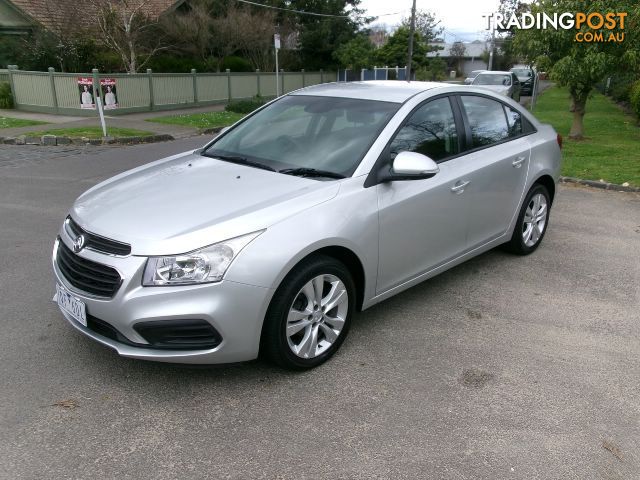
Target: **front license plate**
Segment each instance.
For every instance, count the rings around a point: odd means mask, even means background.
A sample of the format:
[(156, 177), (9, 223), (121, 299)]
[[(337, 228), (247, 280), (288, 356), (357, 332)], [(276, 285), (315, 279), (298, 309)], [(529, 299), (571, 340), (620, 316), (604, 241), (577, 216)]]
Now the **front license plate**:
[(56, 284), (57, 298), (57, 303), (60, 309), (69, 314), (77, 321), (86, 327), (87, 326), (86, 313), (86, 307), (85, 303), (75, 297), (60, 284)]

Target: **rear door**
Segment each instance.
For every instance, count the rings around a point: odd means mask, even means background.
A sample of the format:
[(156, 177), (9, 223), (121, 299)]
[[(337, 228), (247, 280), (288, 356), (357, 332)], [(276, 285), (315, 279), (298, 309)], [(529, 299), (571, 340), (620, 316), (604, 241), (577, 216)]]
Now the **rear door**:
[(467, 237), (467, 249), (473, 249), (504, 234), (517, 210), (525, 188), (530, 156), (530, 146), (526, 136), (528, 132), (523, 124), (524, 120), (518, 111), (488, 96), (474, 95), (459, 95), (459, 99), (466, 127), (467, 145), (470, 151), (466, 157), (475, 167), (468, 177), (469, 184), (465, 194), (469, 196), (469, 209)]

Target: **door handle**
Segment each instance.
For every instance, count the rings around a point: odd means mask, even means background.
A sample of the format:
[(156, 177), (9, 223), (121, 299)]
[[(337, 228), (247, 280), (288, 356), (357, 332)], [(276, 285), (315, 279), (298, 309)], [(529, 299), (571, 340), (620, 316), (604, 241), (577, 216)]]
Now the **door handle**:
[(512, 161), (512, 166), (516, 168), (520, 168), (522, 165), (522, 164), (526, 159), (526, 157), (522, 156), (518, 157)]
[(468, 181), (463, 181), (456, 183), (457, 184), (450, 188), (453, 193), (460, 194), (464, 192), (464, 188), (471, 182)]

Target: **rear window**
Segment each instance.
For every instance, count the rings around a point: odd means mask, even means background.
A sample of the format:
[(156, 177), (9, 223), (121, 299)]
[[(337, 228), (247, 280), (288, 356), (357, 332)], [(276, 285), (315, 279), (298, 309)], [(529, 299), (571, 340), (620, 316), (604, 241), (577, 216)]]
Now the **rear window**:
[(492, 145), (501, 141), (509, 137), (509, 129), (504, 109), (502, 103), (484, 97), (467, 95), (460, 97), (467, 116), (471, 130), (472, 142), (471, 148), (475, 148)]

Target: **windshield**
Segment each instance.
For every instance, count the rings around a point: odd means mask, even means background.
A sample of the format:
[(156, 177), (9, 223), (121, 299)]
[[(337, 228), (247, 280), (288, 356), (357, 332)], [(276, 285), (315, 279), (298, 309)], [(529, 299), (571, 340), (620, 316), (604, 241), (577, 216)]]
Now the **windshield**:
[(483, 74), (479, 74), (475, 79), (473, 83), (475, 85), (498, 85), (509, 86), (511, 83), (511, 79), (510, 75)]
[(352, 174), (379, 133), (401, 105), (396, 103), (335, 97), (291, 95), (282, 98), (255, 114), (211, 144), (204, 154), (208, 156), (235, 157), (263, 164), (276, 170), (306, 168), (327, 171), (346, 176)]
[(511, 71), (517, 75), (519, 77), (530, 77), (532, 76), (531, 71), (532, 70), (526, 69), (512, 69)]

